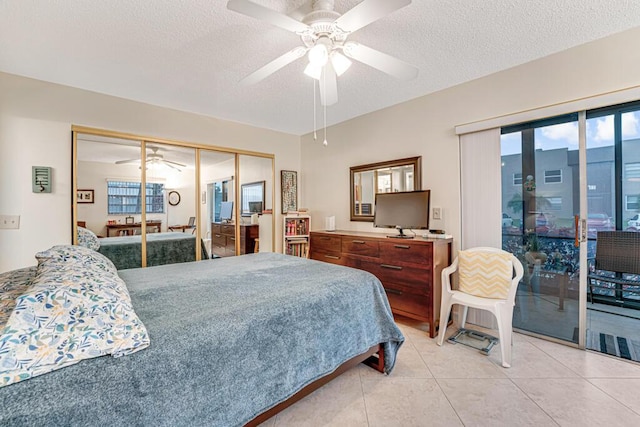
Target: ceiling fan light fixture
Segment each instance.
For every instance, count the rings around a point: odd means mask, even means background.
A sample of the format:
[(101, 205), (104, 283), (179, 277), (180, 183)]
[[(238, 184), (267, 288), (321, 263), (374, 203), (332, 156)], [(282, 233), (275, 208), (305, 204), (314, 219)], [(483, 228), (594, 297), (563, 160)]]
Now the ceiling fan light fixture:
[(335, 51), (330, 54), (330, 59), (337, 76), (341, 76), (343, 74), (349, 69), (353, 62), (344, 55), (339, 52)]
[(316, 80), (320, 80), (323, 66), (317, 66), (313, 64), (310, 62), (306, 67), (304, 71), (304, 74)]
[(320, 67), (324, 66), (328, 62), (329, 53), (326, 45), (322, 43), (317, 43), (310, 49), (308, 54), (309, 62), (315, 66)]

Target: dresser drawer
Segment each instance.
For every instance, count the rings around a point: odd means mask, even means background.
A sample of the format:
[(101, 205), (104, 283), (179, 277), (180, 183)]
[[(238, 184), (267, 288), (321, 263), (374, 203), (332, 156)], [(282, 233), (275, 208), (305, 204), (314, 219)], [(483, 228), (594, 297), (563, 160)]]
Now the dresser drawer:
[(222, 234), (231, 235), (235, 235), (235, 226), (231, 224), (225, 224), (221, 225), (221, 232)]
[(424, 293), (431, 286), (430, 275), (431, 270), (428, 265), (423, 268), (415, 267), (410, 267), (394, 264), (378, 263), (367, 261), (360, 261), (359, 268), (363, 269), (372, 273), (384, 283), (398, 283), (415, 290), (415, 292)]
[(381, 242), (380, 245), (381, 261), (387, 263), (392, 263), (395, 261), (401, 261), (410, 263), (425, 264), (432, 264), (432, 244), (416, 244), (409, 241), (404, 241), (400, 242), (396, 241), (390, 241), (388, 242)]
[(353, 266), (353, 263), (351, 259), (338, 252), (326, 252), (322, 251), (312, 250), (309, 258), (316, 260), (334, 264), (346, 266)]
[(312, 233), (310, 237), (310, 246), (313, 251), (334, 252), (339, 253), (341, 250), (341, 237), (339, 236), (318, 235)]
[(221, 234), (222, 232), (222, 228), (221, 224), (213, 223), (212, 222), (211, 233), (214, 234)]
[(380, 252), (379, 249), (379, 244), (377, 240), (367, 239), (357, 237), (343, 236), (342, 241), (341, 248), (342, 252), (350, 254), (357, 255), (373, 257), (378, 257)]
[(391, 286), (385, 286), (385, 291), (393, 312), (422, 320), (433, 322), (431, 310), (431, 296), (414, 294), (396, 289)]
[(216, 246), (226, 246), (227, 242), (227, 237), (223, 235), (220, 233), (214, 233), (212, 237), (212, 244)]

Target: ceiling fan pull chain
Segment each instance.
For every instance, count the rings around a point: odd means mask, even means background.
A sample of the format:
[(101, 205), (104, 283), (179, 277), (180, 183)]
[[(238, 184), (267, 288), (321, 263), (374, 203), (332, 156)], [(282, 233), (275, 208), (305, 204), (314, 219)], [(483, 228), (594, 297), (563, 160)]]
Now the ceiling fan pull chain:
[[(323, 144), (325, 147), (329, 145), (328, 144), (326, 134), (326, 102), (323, 106), (323, 118), (324, 124), (323, 122), (324, 128), (324, 139)], [(323, 87), (325, 95), (326, 95), (326, 72), (323, 72)]]
[(313, 91), (313, 131), (314, 129), (313, 136), (314, 142), (317, 141), (317, 124), (316, 97), (316, 83), (314, 79), (312, 79)]

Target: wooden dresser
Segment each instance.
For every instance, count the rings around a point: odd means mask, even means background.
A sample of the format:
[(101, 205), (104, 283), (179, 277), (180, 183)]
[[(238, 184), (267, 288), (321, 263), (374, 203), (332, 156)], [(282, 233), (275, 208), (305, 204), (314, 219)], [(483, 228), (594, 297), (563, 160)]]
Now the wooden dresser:
[(313, 259), (361, 269), (370, 272), (380, 279), (386, 291), (393, 313), (419, 320), (429, 322), (429, 335), (434, 338), (437, 333), (436, 328), (439, 322), (441, 291), (441, 270), (451, 264), (452, 239), (426, 239), (419, 237), (412, 239), (387, 238), (385, 234), (346, 231), (326, 232), (310, 232), (310, 258)]
[[(219, 223), (212, 223), (212, 239), (211, 243), (212, 253), (219, 257), (236, 256), (235, 243), (235, 224)], [(259, 227), (256, 223), (249, 225), (240, 225), (240, 255), (254, 252), (255, 245), (255, 241), (259, 236)]]

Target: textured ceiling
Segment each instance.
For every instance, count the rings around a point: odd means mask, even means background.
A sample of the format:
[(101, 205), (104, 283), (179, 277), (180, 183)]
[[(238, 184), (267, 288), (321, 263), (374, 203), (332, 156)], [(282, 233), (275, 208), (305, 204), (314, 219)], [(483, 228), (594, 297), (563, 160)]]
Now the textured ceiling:
[[(225, 0), (156, 0), (150, 1), (112, 0), (0, 0), (0, 71), (25, 76), (184, 111), (192, 112), (299, 135), (313, 130), (313, 87), (310, 79), (303, 74), (306, 59), (297, 60), (256, 85), (244, 87), (236, 83), (247, 75), (301, 43), (297, 35), (228, 10)], [(410, 81), (401, 81), (356, 62), (338, 81), (338, 104), (327, 108), (327, 123), (332, 124), (433, 92), (640, 25), (640, 0), (414, 0), (410, 5), (355, 32), (349, 38), (413, 64), (420, 69), (419, 77)], [(254, 2), (284, 13), (290, 13), (311, 0), (254, 0)], [(358, 4), (360, 0), (336, 0), (336, 11), (343, 13)]]

